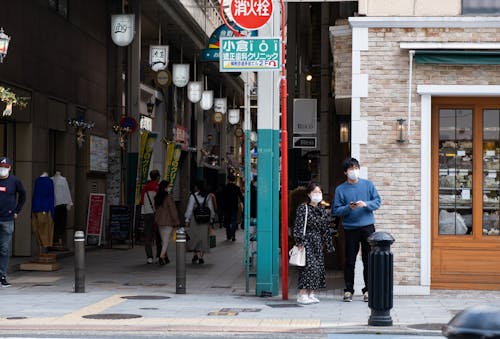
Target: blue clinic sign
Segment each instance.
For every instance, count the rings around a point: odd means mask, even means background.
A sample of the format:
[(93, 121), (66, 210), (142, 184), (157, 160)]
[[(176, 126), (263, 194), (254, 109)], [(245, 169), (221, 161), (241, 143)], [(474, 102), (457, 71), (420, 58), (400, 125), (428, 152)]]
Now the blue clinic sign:
[(238, 38), (220, 38), (220, 72), (226, 72), (257, 71), (273, 71), (281, 69), (281, 38), (245, 37)]

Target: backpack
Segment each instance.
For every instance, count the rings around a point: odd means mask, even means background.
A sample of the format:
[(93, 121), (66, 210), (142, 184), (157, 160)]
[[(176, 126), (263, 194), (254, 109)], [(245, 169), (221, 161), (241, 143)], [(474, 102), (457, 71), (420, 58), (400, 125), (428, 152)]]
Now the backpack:
[(193, 216), (197, 223), (208, 223), (210, 222), (211, 214), (210, 208), (206, 206), (206, 202), (208, 195), (204, 198), (203, 204), (200, 205), (200, 203), (197, 198), (195, 194), (192, 194), (197, 204), (197, 205), (193, 210)]

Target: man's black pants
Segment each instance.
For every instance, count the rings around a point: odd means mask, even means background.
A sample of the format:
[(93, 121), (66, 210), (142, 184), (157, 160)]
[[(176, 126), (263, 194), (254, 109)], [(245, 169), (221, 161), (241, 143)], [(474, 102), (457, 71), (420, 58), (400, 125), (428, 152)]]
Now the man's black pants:
[(361, 244), (361, 248), (363, 267), (363, 275), (365, 286), (362, 290), (363, 293), (368, 290), (368, 259), (371, 248), (367, 240), (370, 235), (376, 231), (374, 225), (368, 225), (366, 226), (354, 229), (344, 230), (345, 238), (345, 262), (344, 273), (345, 287), (344, 292), (348, 291), (354, 294), (354, 277), (356, 258), (359, 251), (360, 244)]

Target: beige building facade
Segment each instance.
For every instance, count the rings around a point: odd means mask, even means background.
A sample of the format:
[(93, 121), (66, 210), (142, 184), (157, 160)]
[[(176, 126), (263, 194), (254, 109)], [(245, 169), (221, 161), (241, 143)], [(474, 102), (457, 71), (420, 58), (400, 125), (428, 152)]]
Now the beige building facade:
[[(500, 59), (495, 56), (499, 49), (500, 17), (461, 17), (461, 1), (445, 1), (436, 6), (425, 1), (398, 1), (393, 6), (381, 1), (359, 1), (360, 11), (370, 16), (349, 18), (349, 24), (331, 27), (331, 44), (334, 57), (335, 101), (350, 99), (351, 103), (351, 154), (360, 160), (363, 175), (374, 181), (383, 199), (382, 207), (377, 213), (377, 230), (391, 233), (396, 240), (393, 245), (395, 294), (427, 294), (434, 288), (479, 289), (500, 289), (500, 226), (499, 222), (500, 156), (500, 79), (498, 72)], [(399, 141), (398, 120), (402, 121), (403, 140)]]

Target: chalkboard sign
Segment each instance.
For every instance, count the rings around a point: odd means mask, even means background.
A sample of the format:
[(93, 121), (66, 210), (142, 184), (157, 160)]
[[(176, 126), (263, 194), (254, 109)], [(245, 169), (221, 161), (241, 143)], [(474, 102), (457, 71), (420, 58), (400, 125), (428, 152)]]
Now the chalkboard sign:
[(110, 205), (109, 216), (109, 231), (111, 240), (119, 240), (121, 241), (130, 239), (131, 235), (132, 215), (130, 207), (125, 205)]

